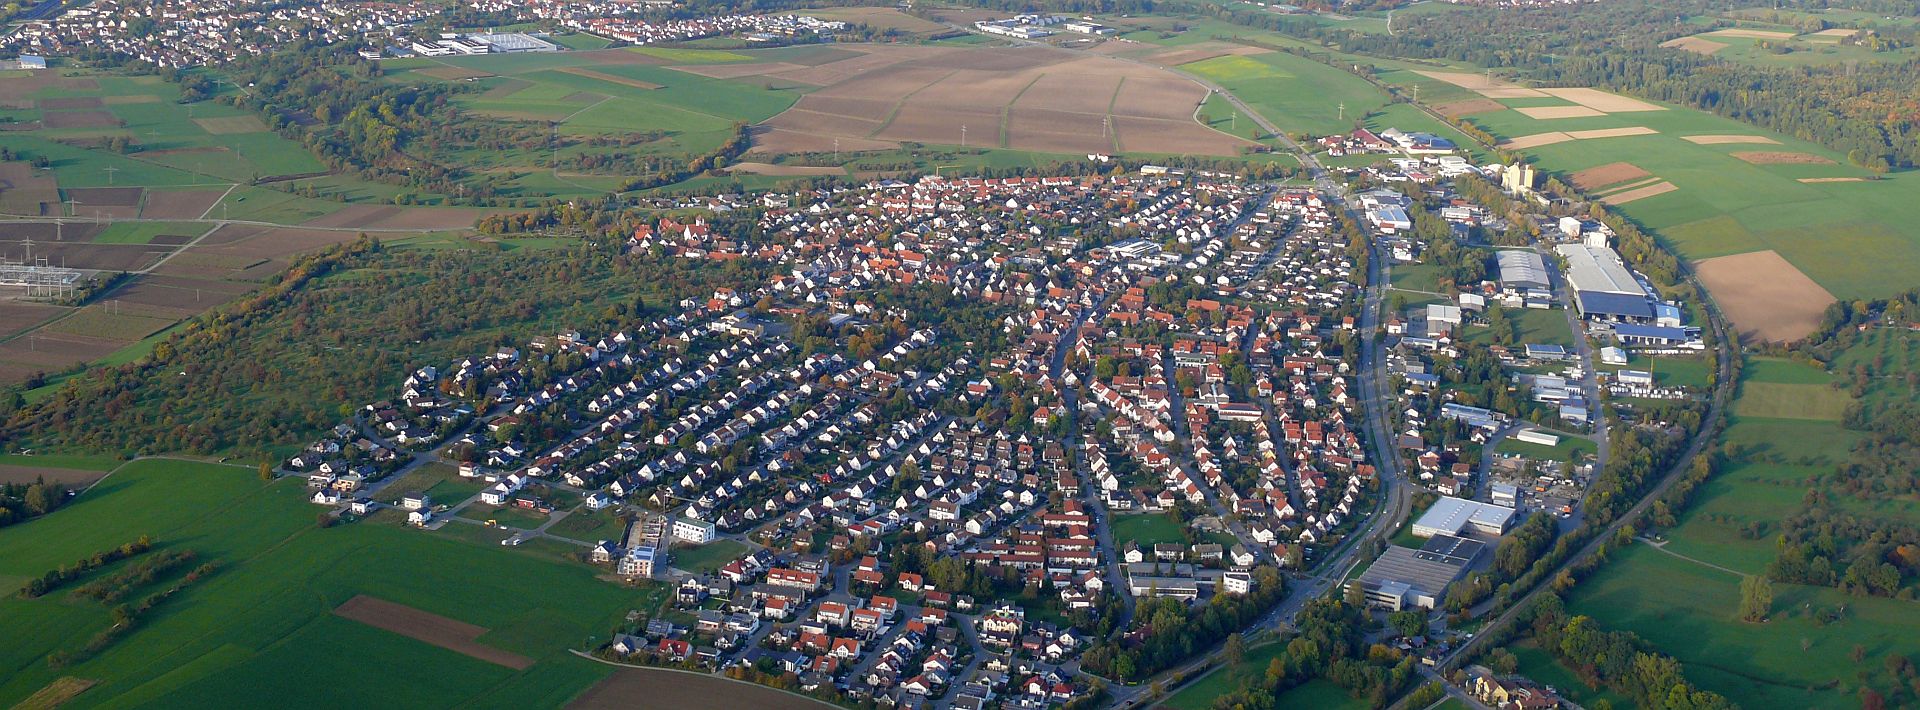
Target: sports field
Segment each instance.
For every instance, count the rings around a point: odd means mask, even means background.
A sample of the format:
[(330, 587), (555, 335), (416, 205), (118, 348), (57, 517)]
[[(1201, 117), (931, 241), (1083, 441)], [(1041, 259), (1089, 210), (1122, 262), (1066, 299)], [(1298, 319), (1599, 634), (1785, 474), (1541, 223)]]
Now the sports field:
[[(298, 699), (313, 707), (353, 705), (372, 697), (424, 707), (518, 707), (559, 705), (606, 676), (610, 669), (564, 653), (605, 632), (630, 609), (658, 604), (659, 588), (629, 589), (597, 580), (591, 568), (529, 553), (473, 544), (373, 521), (320, 529), (298, 479), (263, 485), (250, 467), (150, 459), (125, 466), (71, 505), (39, 521), (0, 530), (0, 581), (8, 584), (147, 534), (159, 549), (193, 549), (218, 570), (147, 615), (137, 629), (88, 661), (57, 671), (47, 666), (46, 654), (74, 646), (109, 623), (105, 606), (75, 602), (59, 592), (36, 600), (0, 600), (0, 684), (0, 704), (13, 704), (64, 675), (100, 680), (80, 698), (82, 703), (201, 708), (213, 704), (245, 705), (263, 695)], [(459, 639), (434, 637), (435, 644), (335, 615), (333, 609), (363, 594), (449, 621), (440, 625), (470, 636), (471, 654), (449, 650)], [(523, 657), (532, 663), (522, 671), (474, 657), (472, 652), (506, 661)], [(313, 682), (316, 663), (335, 658), (324, 683)]]

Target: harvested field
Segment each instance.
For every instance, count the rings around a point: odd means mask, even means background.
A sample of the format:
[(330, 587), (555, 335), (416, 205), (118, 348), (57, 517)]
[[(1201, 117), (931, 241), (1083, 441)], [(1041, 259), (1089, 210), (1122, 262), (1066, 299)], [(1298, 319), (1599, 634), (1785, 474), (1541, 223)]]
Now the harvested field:
[(113, 305), (101, 303), (86, 307), (41, 329), (35, 333), (63, 333), (129, 341), (138, 340), (172, 325), (177, 319), (152, 315), (138, 315), (131, 313), (116, 313)]
[[(248, 258), (252, 261), (296, 254), (355, 239), (356, 234), (350, 231), (305, 230), (294, 228), (270, 228), (225, 226), (212, 232), (195, 250), (213, 254)], [(223, 241), (215, 242), (216, 237)]]
[(489, 629), (365, 595), (358, 595), (333, 610), (335, 615), (389, 631), (478, 659), (522, 671), (532, 665), (533, 659), (479, 643), (475, 640)]
[(638, 698), (646, 698), (646, 706), (669, 707), (724, 707), (733, 710), (792, 710), (796, 708), (819, 708), (823, 710), (838, 707), (826, 703), (759, 685), (706, 674), (685, 673), (653, 668), (622, 668), (575, 699), (567, 706), (568, 710), (625, 710), (635, 707)]
[(6, 300), (0, 300), (0, 336), (9, 335), (26, 330), (61, 314), (68, 312), (69, 308), (45, 304)]
[(1818, 177), (1816, 178), (1800, 178), (1796, 181), (1803, 183), (1824, 183), (1847, 182), (1864, 182), (1865, 178), (1855, 177)]
[(137, 187), (109, 187), (107, 188), (74, 188), (67, 191), (69, 197), (79, 202), (82, 207), (90, 208), (99, 207), (128, 207), (140, 205), (143, 188)]
[(1710, 56), (1719, 51), (1724, 49), (1729, 45), (1695, 36), (1689, 36), (1663, 42), (1660, 46), (1667, 48), (1675, 48), (1694, 53)]
[(1596, 195), (1602, 196), (1617, 193), (1648, 186), (1661, 181), (1663, 178), (1655, 177), (1648, 177), (1641, 180), (1635, 180), (1624, 183), (1611, 185), (1603, 189), (1595, 191)]
[(1835, 164), (1832, 160), (1815, 154), (1783, 151), (1744, 151), (1729, 153), (1733, 157), (1749, 163), (1758, 165), (1771, 164), (1807, 164), (1822, 165)]
[(118, 105), (160, 103), (163, 97), (151, 94), (138, 94), (134, 95), (108, 96), (102, 98), (105, 105)]
[(1437, 105), (1432, 108), (1445, 115), (1451, 117), (1457, 117), (1504, 110), (1507, 106), (1491, 99), (1483, 98), (1451, 102)]
[(1607, 115), (1602, 112), (1583, 106), (1555, 106), (1551, 107), (1519, 107), (1514, 110), (1536, 120), (1546, 120), (1572, 118), (1581, 118)]
[(198, 219), (204, 217), (218, 202), (225, 192), (218, 190), (189, 190), (187, 191), (166, 191), (150, 193), (143, 211), (143, 217), (151, 219)]
[(1590, 88), (1552, 88), (1540, 90), (1545, 94), (1573, 102), (1599, 112), (1610, 113), (1660, 111), (1666, 109), (1657, 105), (1612, 93)]
[(1646, 127), (1635, 126), (1609, 129), (1601, 129), (1578, 131), (1569, 131), (1565, 134), (1574, 140), (1583, 140), (1658, 134), (1656, 130)]
[(1143, 59), (1166, 66), (1177, 66), (1219, 57), (1233, 55), (1249, 55), (1266, 53), (1270, 50), (1244, 45), (1219, 42), (1203, 42), (1175, 49), (1162, 51), (1147, 55)]
[(1813, 37), (1826, 38), (1833, 41), (1839, 41), (1853, 36), (1862, 32), (1862, 30), (1851, 28), (1833, 28), (1810, 33), (1807, 37)]
[(1500, 79), (1494, 79), (1482, 74), (1458, 72), (1445, 72), (1417, 71), (1418, 74), (1476, 92), (1489, 99), (1513, 98), (1534, 98), (1548, 96), (1539, 90), (1531, 89)]
[(57, 183), (50, 174), (40, 175), (26, 162), (0, 163), (0, 212), (33, 216), (47, 215), (50, 207), (60, 202)]
[(1703, 35), (1712, 36), (1761, 39), (1789, 39), (1795, 36), (1793, 32), (1758, 30), (1734, 28), (1729, 28), (1703, 33)]
[(1669, 182), (1659, 182), (1654, 184), (1629, 190), (1626, 190), (1601, 197), (1601, 201), (1610, 205), (1620, 205), (1677, 190), (1677, 186)]
[(469, 68), (446, 65), (415, 69), (415, 73), (447, 81), (458, 81), (466, 79), (492, 76), (492, 73)]
[(1646, 177), (1651, 173), (1631, 163), (1617, 162), (1575, 172), (1570, 177), (1572, 184), (1582, 190), (1592, 190)]
[(1804, 337), (1818, 327), (1826, 307), (1835, 300), (1831, 294), (1774, 251), (1767, 250), (1701, 260), (1695, 264), (1700, 279), (1743, 338), (1770, 341), (1790, 341)]
[(662, 85), (656, 84), (579, 67), (565, 67), (557, 70), (560, 72), (643, 90), (652, 90), (662, 88)]
[(726, 63), (676, 66), (668, 67), (675, 70), (712, 78), (731, 79), (750, 76), (759, 76), (806, 69), (803, 65), (785, 62), (756, 62), (752, 63)]
[(0, 484), (30, 484), (42, 480), (52, 483), (58, 483), (73, 487), (85, 487), (106, 476), (107, 472), (64, 468), (7, 464), (0, 464)]
[(1503, 141), (1498, 146), (1512, 150), (1519, 150), (1555, 144), (1576, 139), (1564, 132), (1548, 132), (1518, 137)]
[(775, 154), (831, 151), (837, 149), (850, 152), (890, 150), (899, 146), (894, 142), (803, 132), (789, 129), (769, 128), (756, 131), (752, 153)]
[(843, 176), (847, 173), (843, 167), (823, 166), (798, 166), (780, 165), (758, 162), (742, 162), (727, 166), (727, 170), (740, 173), (774, 176), (811, 176), (828, 175)]
[(268, 126), (256, 116), (245, 115), (237, 116), (192, 119), (193, 121), (209, 134), (220, 135), (265, 132), (269, 130)]
[(51, 111), (43, 112), (41, 122), (44, 127), (50, 129), (68, 129), (114, 127), (122, 125), (120, 119), (110, 112), (103, 110), (77, 110), (73, 111)]
[(79, 364), (99, 359), (124, 347), (129, 342), (87, 336), (53, 333), (32, 333), (0, 344), (0, 360), (41, 371), (58, 371)]
[(1751, 143), (1756, 144), (1779, 144), (1777, 140), (1765, 136), (1753, 135), (1706, 134), (1702, 135), (1680, 136), (1683, 140), (1702, 145)]
[(64, 97), (40, 99), (35, 102), (37, 108), (44, 110), (59, 110), (92, 109), (101, 108), (104, 104), (100, 97)]
[[(948, 145), (961, 144), (964, 125), (967, 145), (1062, 153), (1107, 152), (1114, 148), (1104, 126), (1111, 117), (1127, 151), (1231, 155), (1250, 142), (1203, 127), (1191, 118), (1207, 90), (1192, 81), (1157, 68), (1050, 48), (966, 49), (909, 46), (862, 48), (863, 56), (773, 75), (794, 78), (806, 73), (829, 86), (801, 97), (789, 110), (763, 123), (753, 149), (760, 153), (832, 149), (832, 138), (842, 138), (841, 150), (873, 150), (897, 146), (874, 141), (907, 141)], [(1130, 124), (1139, 129), (1129, 138), (1119, 124)]]
[(999, 129), (1001, 118), (999, 109), (969, 108), (923, 104), (909, 104), (901, 107), (892, 120), (872, 137), (890, 140), (940, 144), (982, 146), (997, 146), (1000, 142)]
[[(138, 336), (125, 339), (134, 340), (170, 325), (172, 321), (196, 315), (208, 309), (231, 300), (237, 295), (223, 288), (196, 288), (156, 280), (162, 278), (182, 278), (144, 275), (115, 292), (112, 305), (115, 312), (107, 315), (117, 316), (125, 320), (101, 323), (103, 327), (117, 327), (120, 333), (128, 333), (153, 323), (133, 319), (137, 317), (167, 321)], [(208, 285), (247, 288), (246, 284), (185, 279)]]

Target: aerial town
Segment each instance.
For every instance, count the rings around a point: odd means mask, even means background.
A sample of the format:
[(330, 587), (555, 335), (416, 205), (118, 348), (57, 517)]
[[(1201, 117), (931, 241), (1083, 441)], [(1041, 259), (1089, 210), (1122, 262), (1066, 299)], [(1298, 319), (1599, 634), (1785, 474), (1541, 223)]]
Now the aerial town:
[(0, 707), (841, 708), (848, 710), (1555, 710), (1920, 707), (1920, 477), (1920, 121), (1920, 10), (1898, 2), (1577, 0), (1021, 3), (618, 0), (19, 0), (0, 13), (0, 675)]

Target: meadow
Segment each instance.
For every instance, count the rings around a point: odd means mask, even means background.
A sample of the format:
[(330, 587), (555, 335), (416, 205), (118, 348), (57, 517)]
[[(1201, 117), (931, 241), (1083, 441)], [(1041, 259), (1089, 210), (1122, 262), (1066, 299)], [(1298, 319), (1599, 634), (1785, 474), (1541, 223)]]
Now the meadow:
[(1180, 65), (1179, 69), (1216, 82), (1248, 104), (1251, 108), (1286, 131), (1319, 135), (1349, 131), (1362, 116), (1387, 106), (1390, 97), (1357, 76), (1310, 59), (1283, 52), (1269, 52), (1255, 55), (1228, 55)]
[[(1696, 492), (1674, 527), (1660, 531), (1663, 547), (1641, 542), (1622, 551), (1574, 590), (1569, 600), (1572, 612), (1594, 616), (1605, 628), (1631, 630), (1685, 664), (1689, 679), (1746, 707), (1856, 708), (1860, 674), (1884, 688), (1883, 656), (1920, 653), (1911, 601), (1846, 595), (1835, 589), (1776, 582), (1772, 619), (1763, 623), (1745, 623), (1736, 618), (1741, 577), (1762, 572), (1778, 552), (1767, 527), (1801, 511), (1810, 481), (1833, 470), (1859, 436), (1830, 420), (1767, 418), (1736, 414), (1722, 437), (1733, 457)], [(1845, 397), (1824, 384), (1831, 376), (1813, 367), (1784, 360), (1755, 358), (1746, 366), (1734, 412), (1753, 407), (1752, 398), (1773, 399), (1779, 387), (1816, 388)], [(1864, 501), (1836, 492), (1836, 504), (1848, 510), (1886, 516), (1913, 516), (1911, 502), (1896, 500)], [(1865, 654), (1865, 663), (1850, 660), (1856, 646)], [(1839, 615), (1836, 622), (1816, 618), (1823, 613)]]
[[(144, 460), (127, 464), (71, 505), (39, 521), (0, 530), (0, 580), (9, 583), (138, 537), (151, 534), (158, 549), (191, 549), (219, 566), (216, 572), (155, 609), (132, 634), (88, 661), (56, 672), (43, 659), (107, 625), (106, 607), (70, 599), (58, 592), (39, 599), (0, 601), (0, 635), (23, 640), (0, 651), (0, 703), (15, 703), (63, 674), (102, 681), (74, 701), (75, 707), (204, 707), (211, 703), (243, 704), (265, 692), (303, 707), (339, 707), (375, 697), (428, 707), (559, 705), (604, 677), (609, 669), (564, 653), (609, 630), (630, 608), (652, 608), (661, 597), (659, 587), (627, 588), (598, 580), (587, 566), (367, 521), (320, 529), (300, 480), (260, 483), (251, 468), (173, 460)], [(533, 666), (517, 671), (331, 615), (332, 608), (361, 593), (489, 628), (477, 641), (535, 659)], [(326, 683), (313, 682), (317, 662), (327, 664)]]

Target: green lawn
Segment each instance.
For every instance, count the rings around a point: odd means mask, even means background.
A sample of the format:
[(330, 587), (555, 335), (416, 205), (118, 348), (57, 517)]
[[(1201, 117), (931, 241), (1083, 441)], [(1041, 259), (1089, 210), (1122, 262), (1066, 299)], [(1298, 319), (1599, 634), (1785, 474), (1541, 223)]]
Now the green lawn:
[(730, 539), (719, 539), (707, 544), (695, 547), (674, 547), (670, 552), (672, 557), (671, 565), (681, 569), (699, 572), (710, 572), (715, 570), (749, 551), (749, 546)]
[(1136, 543), (1144, 549), (1158, 543), (1171, 542), (1184, 543), (1186, 539), (1180, 525), (1162, 514), (1134, 513), (1114, 515), (1111, 522), (1113, 538), (1116, 544), (1123, 547), (1130, 542)]
[(1742, 384), (1740, 395), (1734, 407), (1735, 414), (1748, 417), (1822, 420), (1839, 422), (1851, 400), (1847, 393), (1824, 384), (1784, 384), (1773, 382), (1746, 381)]
[(1520, 455), (1530, 459), (1558, 461), (1566, 461), (1576, 454), (1584, 458), (1597, 454), (1597, 446), (1593, 441), (1557, 431), (1548, 431), (1561, 437), (1559, 442), (1552, 447), (1521, 441), (1512, 437), (1502, 440), (1496, 449), (1496, 453)]
[(626, 523), (609, 510), (589, 511), (582, 508), (571, 513), (548, 529), (551, 534), (587, 542), (593, 542), (604, 539), (618, 541), (622, 539)]
[[(55, 672), (42, 659), (53, 650), (72, 647), (108, 623), (104, 606), (76, 603), (60, 593), (34, 600), (0, 601), (0, 704), (16, 703), (60, 675), (100, 680), (79, 702), (88, 706), (205, 707), (210, 704), (251, 705), (264, 696), (302, 707), (341, 707), (376, 697), (428, 708), (557, 706), (606, 675), (608, 669), (564, 654), (596, 634), (603, 638), (628, 610), (658, 603), (658, 587), (629, 588), (602, 582), (589, 567), (370, 521), (319, 529), (303, 485), (290, 479), (263, 485), (250, 468), (151, 459), (128, 465), (68, 507), (37, 521), (0, 530), (0, 576), (13, 581), (148, 534), (160, 549), (193, 549), (219, 570), (145, 615), (139, 628), (88, 661)], [(368, 594), (486, 627), (480, 642), (532, 657), (535, 664), (521, 672), (330, 615), (332, 608), (358, 594)], [(319, 658), (367, 660), (338, 664), (327, 683), (312, 683), (311, 666)], [(386, 662), (404, 659), (404, 674)]]
[(1651, 371), (1657, 383), (1668, 386), (1703, 388), (1709, 387), (1714, 363), (1706, 357), (1685, 357), (1651, 356), (1630, 352), (1628, 364), (1623, 366), (1596, 364), (1596, 369), (1609, 372), (1624, 369)]

